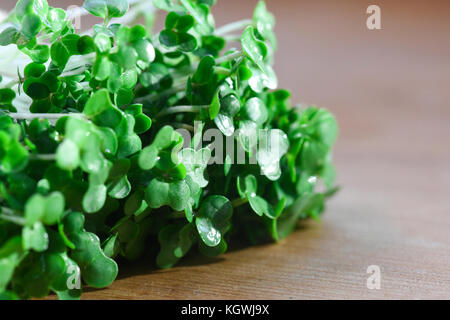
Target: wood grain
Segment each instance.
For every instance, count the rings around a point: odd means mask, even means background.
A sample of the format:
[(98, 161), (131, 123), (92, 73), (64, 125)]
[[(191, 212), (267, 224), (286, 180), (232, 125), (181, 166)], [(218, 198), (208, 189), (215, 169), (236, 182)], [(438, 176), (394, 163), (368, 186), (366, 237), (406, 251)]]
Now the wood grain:
[[(341, 129), (335, 156), (342, 191), (331, 200), (321, 223), (306, 221), (300, 229), (280, 244), (246, 248), (232, 251), (215, 260), (209, 260), (196, 255), (190, 256), (177, 267), (169, 270), (153, 270), (150, 262), (143, 261), (137, 265), (122, 267), (120, 277), (111, 287), (103, 290), (88, 290), (83, 297), (90, 299), (386, 299), (450, 299), (450, 40), (450, 4), (445, 1), (376, 1), (382, 8), (382, 31), (368, 31), (365, 27), (367, 1), (306, 1), (269, 0), (268, 5), (278, 18), (277, 32), (280, 41), (276, 67), (282, 86), (292, 89), (295, 101), (319, 104), (332, 110), (337, 116)], [(219, 0), (216, 10), (218, 26), (232, 20), (249, 16), (256, 1)], [(381, 269), (381, 290), (369, 290), (366, 286), (368, 265), (378, 265)]]

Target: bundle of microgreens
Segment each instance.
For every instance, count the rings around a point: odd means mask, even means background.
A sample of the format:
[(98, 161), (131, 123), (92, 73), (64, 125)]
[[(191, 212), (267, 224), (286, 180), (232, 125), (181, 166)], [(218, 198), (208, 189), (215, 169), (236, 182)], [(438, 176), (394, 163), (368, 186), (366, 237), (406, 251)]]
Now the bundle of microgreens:
[[(119, 273), (115, 260), (121, 257), (134, 261), (153, 248), (159, 248), (155, 263), (162, 268), (172, 267), (194, 247), (207, 256), (216, 256), (225, 252), (228, 240), (247, 238), (251, 243), (277, 241), (290, 233), (301, 218), (317, 218), (324, 208), (324, 200), (335, 191), (331, 149), (337, 135), (337, 122), (326, 110), (314, 107), (291, 107), (287, 90), (277, 90), (277, 78), (271, 66), (277, 45), (273, 30), (274, 19), (262, 1), (256, 6), (253, 19), (232, 23), (216, 30), (210, 9), (216, 0), (164, 0), (146, 1), (110, 0), (85, 0), (84, 11), (105, 20), (85, 33), (77, 34), (72, 21), (84, 12), (49, 7), (46, 0), (19, 0), (14, 11), (7, 18), (0, 36), (0, 44), (11, 59), (0, 65), (3, 74), (0, 90), (0, 298), (18, 298), (43, 297), (53, 291), (62, 299), (80, 298), (82, 283), (98, 288), (109, 286)], [(151, 31), (155, 8), (167, 11), (164, 30), (154, 37)], [(232, 153), (223, 143), (231, 139)], [(238, 154), (244, 155), (244, 161), (235, 161)]]

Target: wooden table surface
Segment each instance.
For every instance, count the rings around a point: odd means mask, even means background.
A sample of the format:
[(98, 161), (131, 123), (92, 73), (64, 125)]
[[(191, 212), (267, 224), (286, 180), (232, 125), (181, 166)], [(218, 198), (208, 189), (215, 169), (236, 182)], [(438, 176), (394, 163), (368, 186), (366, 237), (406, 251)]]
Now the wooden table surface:
[[(304, 222), (301, 228), (281, 243), (233, 250), (212, 261), (194, 254), (172, 270), (155, 270), (145, 261), (133, 266), (123, 266), (118, 280), (105, 290), (88, 290), (83, 297), (87, 299), (389, 299), (407, 299), (450, 298), (450, 5), (449, 1), (338, 1), (308, 0), (302, 1), (268, 0), (268, 5), (278, 18), (279, 51), (275, 59), (281, 86), (292, 89), (294, 101), (318, 104), (328, 108), (336, 114), (340, 127), (340, 137), (335, 149), (335, 160), (338, 171), (338, 181), (343, 189), (330, 202), (321, 222)], [(219, 0), (215, 10), (218, 25), (249, 16), (256, 1)], [(380, 5), (382, 12), (382, 30), (370, 31), (365, 28), (366, 7), (372, 3)], [(367, 267), (375, 264), (381, 268), (381, 289), (369, 290), (366, 285)]]

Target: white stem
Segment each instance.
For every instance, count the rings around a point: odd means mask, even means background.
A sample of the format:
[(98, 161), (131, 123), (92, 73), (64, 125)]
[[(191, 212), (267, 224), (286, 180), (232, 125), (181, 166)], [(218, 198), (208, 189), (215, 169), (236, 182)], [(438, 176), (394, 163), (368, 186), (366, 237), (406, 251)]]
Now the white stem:
[(216, 64), (218, 64), (218, 65), (223, 63), (228, 62), (241, 57), (245, 54), (244, 53), (240, 51), (233, 53), (216, 59)]
[(217, 75), (218, 74), (227, 76), (230, 75), (231, 71), (232, 70), (222, 67), (214, 67), (214, 71)]
[(30, 157), (30, 159), (34, 160), (47, 161), (51, 161), (56, 160), (56, 154), (31, 154)]
[(10, 88), (10, 89), (14, 87), (15, 85), (19, 84), (19, 80), (13, 80), (9, 82), (4, 85), (4, 88)]
[(10, 113), (7, 115), (14, 119), (19, 120), (17, 119), (24, 120), (31, 120), (39, 118), (43, 118), (51, 120), (55, 120), (59, 119), (64, 116), (83, 117), (84, 119), (84, 115), (80, 113), (59, 113), (61, 114), (55, 113)]
[(14, 223), (20, 225), (25, 225), (26, 222), (24, 218), (20, 216), (15, 215), (15, 213), (12, 209), (5, 207), (1, 206), (0, 209), (0, 219)]
[(148, 95), (138, 98), (135, 100), (137, 103), (148, 102), (152, 102), (156, 101), (162, 97), (167, 97), (180, 92), (184, 91), (186, 87), (186, 82), (181, 84), (173, 87), (164, 91), (159, 94), (152, 96), (152, 94)]
[(238, 35), (232, 34), (234, 35), (226, 35), (222, 37), (226, 40), (224, 41), (231, 42), (239, 42), (241, 41), (241, 37), (242, 36)]
[(231, 23), (223, 26), (219, 28), (215, 31), (215, 35), (220, 36), (224, 35), (231, 32), (238, 30), (243, 29), (248, 26), (253, 24), (253, 20), (245, 19), (247, 20), (242, 20)]
[(208, 108), (209, 106), (210, 105), (191, 106), (187, 105), (185, 106), (179, 106), (169, 107), (161, 111), (157, 116), (158, 117), (176, 113), (197, 113), (204, 109)]

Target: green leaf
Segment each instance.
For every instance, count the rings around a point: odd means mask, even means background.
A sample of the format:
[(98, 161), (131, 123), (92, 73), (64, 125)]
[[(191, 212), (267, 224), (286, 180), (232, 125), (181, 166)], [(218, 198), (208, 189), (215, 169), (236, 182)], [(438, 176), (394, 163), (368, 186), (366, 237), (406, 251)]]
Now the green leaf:
[(150, 145), (142, 150), (139, 156), (139, 166), (144, 170), (149, 170), (153, 168), (155, 166), (158, 159), (158, 155), (159, 151), (154, 145)]
[(84, 231), (84, 217), (81, 213), (73, 212), (66, 216), (64, 223), (68, 237), (75, 244), (76, 249), (71, 252), (72, 259), (75, 260), (80, 267), (82, 277), (87, 283), (95, 288), (101, 288), (109, 286), (115, 279), (118, 273), (118, 266), (114, 261), (105, 255), (100, 246), (99, 238), (95, 234)]
[(136, 51), (140, 60), (141, 60), (148, 63), (153, 62), (155, 59), (155, 50), (153, 46), (148, 40), (144, 39), (141, 39), (134, 43), (134, 48)]
[[(106, 287), (116, 278), (118, 270), (113, 258), (134, 260), (155, 250), (147, 247), (155, 236), (161, 246), (155, 261), (160, 268), (172, 267), (196, 245), (202, 254), (213, 258), (227, 251), (227, 241), (246, 233), (251, 243), (280, 239), (294, 230), (299, 219), (319, 219), (326, 199), (337, 190), (334, 184), (336, 172), (332, 162), (332, 149), (338, 134), (336, 119), (326, 110), (316, 107), (293, 107), (288, 90), (276, 90), (277, 79), (272, 67), (276, 43), (274, 31), (275, 21), (263, 1), (259, 2), (241, 37), (241, 52), (230, 47), (233, 36), (215, 36), (211, 7), (216, 0), (154, 0), (155, 6), (169, 11), (162, 32), (153, 34), (154, 12), (135, 6), (144, 24), (111, 23), (111, 19), (125, 14), (129, 6), (126, 0), (86, 0), (84, 5), (91, 13), (104, 19), (103, 24), (95, 25), (90, 35), (82, 35), (63, 9), (49, 7), (45, 0), (17, 0), (16, 11), (7, 18), (8, 24), (0, 34), (0, 45), (14, 45), (32, 60), (0, 78), (0, 156), (0, 298), (40, 298), (54, 292), (61, 299), (80, 299), (81, 289), (69, 289), (69, 284), (85, 283), (94, 288)], [(26, 111), (39, 114), (34, 120), (21, 119), (21, 114)], [(243, 154), (247, 165), (234, 166), (235, 159), (240, 164)], [(229, 150), (230, 144), (238, 147), (238, 155)], [(217, 147), (225, 135), (227, 146)], [(223, 29), (241, 27), (239, 22)], [(214, 127), (219, 127), (220, 135), (211, 132)]]
[(100, 114), (109, 109), (113, 107), (108, 91), (104, 89), (103, 89), (94, 93), (89, 99), (84, 109), (84, 114), (89, 117), (93, 117)]
[(25, 226), (22, 231), (23, 245), (24, 249), (27, 250), (32, 249), (38, 252), (44, 251), (48, 248), (49, 240), (48, 235), (46, 231), (44, 226), (40, 222), (36, 222), (32, 227)]
[(267, 121), (268, 117), (267, 107), (266, 107), (264, 103), (260, 98), (255, 97), (250, 99), (249, 99), (246, 103), (244, 107), (245, 113), (248, 118), (249, 119), (253, 121), (258, 125), (262, 125)]
[(25, 92), (28, 96), (34, 100), (42, 100), (46, 98), (50, 95), (50, 91), (47, 85), (43, 83), (42, 84), (42, 80), (34, 78), (28, 78), (24, 83), (23, 88)]
[(71, 56), (79, 54), (78, 47), (78, 41), (80, 40), (80, 36), (73, 34), (71, 34), (64, 37), (60, 40), (52, 44), (50, 52), (52, 60), (56, 65), (62, 69), (64, 69)]
[(129, 7), (128, 0), (85, 0), (83, 7), (89, 12), (93, 15), (99, 17), (106, 19), (116, 18), (121, 17), (128, 11)]
[(153, 4), (156, 8), (167, 11), (183, 12), (184, 11), (184, 7), (174, 2), (176, 1), (172, 0), (153, 0)]
[(251, 196), (253, 197), (249, 197), (249, 203), (254, 212), (258, 214), (260, 216), (265, 215), (270, 218), (273, 219), (275, 216), (274, 211), (270, 204), (264, 199), (262, 197), (256, 196)]
[(178, 21), (179, 21), (180, 15), (173, 11), (167, 14), (165, 21), (165, 29), (169, 29), (168, 30), (172, 29), (176, 29)]
[(82, 36), (78, 41), (77, 46), (77, 50), (79, 54), (84, 55), (91, 53), (95, 51), (95, 43), (94, 39), (89, 36), (85, 35), (86, 36)]
[(118, 62), (120, 66), (127, 70), (136, 67), (136, 64), (138, 59), (138, 55), (136, 51), (133, 47), (123, 46), (121, 47), (120, 47), (118, 52), (117, 55), (117, 62)]
[(202, 240), (207, 246), (212, 247), (219, 245), (224, 234), (228, 230), (230, 225), (229, 221), (232, 215), (233, 209), (230, 201), (226, 198), (222, 196), (210, 196), (204, 200), (199, 210), (197, 217), (195, 221), (198, 232)]
[(210, 119), (213, 120), (216, 118), (220, 111), (220, 104), (219, 95), (219, 91), (217, 91), (213, 98), (213, 99), (209, 108), (209, 111)]
[(131, 185), (128, 179), (127, 180), (127, 176), (124, 176), (119, 179), (110, 185), (109, 184), (108, 191), (108, 195), (113, 198), (118, 199), (123, 199), (127, 197), (131, 190)]
[(18, 141), (9, 141), (8, 145), (3, 146), (2, 158), (0, 158), (0, 171), (7, 173), (19, 172), (25, 168), (28, 163), (29, 158), (29, 154), (26, 148), (21, 145)]
[(255, 30), (252, 26), (248, 26), (244, 31), (242, 35), (241, 43), (243, 51), (247, 54), (250, 59), (262, 70), (264, 70), (266, 66), (265, 61), (264, 61), (267, 55), (267, 48), (265, 44), (261, 41), (256, 38), (254, 34)]
[(338, 131), (336, 120), (329, 112), (324, 109), (309, 108), (303, 111), (303, 115), (306, 119), (305, 125), (301, 128), (301, 132), (306, 138), (301, 151), (301, 163), (303, 168), (312, 174), (319, 173), (329, 160), (328, 160), (331, 147), (332, 147), (337, 137)]
[(14, 90), (7, 88), (3, 88), (5, 89), (0, 89), (0, 103), (3, 104), (8, 104), (12, 102), (12, 101), (16, 96), (16, 94)]
[(19, 300), (19, 298), (15, 293), (8, 291), (0, 291), (0, 300)]
[(113, 235), (106, 240), (105, 243), (103, 250), (106, 256), (113, 259), (119, 254), (120, 250), (120, 242), (118, 238), (118, 233), (117, 233)]
[(55, 291), (57, 295), (59, 300), (80, 300), (81, 298), (81, 289), (73, 289), (75, 290), (56, 291)]
[(32, 77), (37, 78), (41, 77), (44, 72), (45, 72), (46, 68), (44, 64), (36, 63), (34, 62), (27, 65), (24, 70), (24, 76), (28, 78), (28, 77)]
[(19, 263), (21, 259), (22, 255), (22, 243), (23, 241), (21, 236), (16, 235), (12, 237), (4, 243), (2, 245), (0, 248), (0, 293), (4, 290), (10, 281), (13, 275), (14, 271), (16, 267)]
[(267, 45), (255, 37), (255, 30), (252, 26), (248, 26), (243, 32), (241, 40), (242, 49), (254, 65), (249, 64), (252, 73), (252, 77), (249, 81), (249, 83), (253, 89), (254, 88), (256, 92), (261, 92), (261, 86), (264, 86), (270, 89), (276, 89), (278, 82), (275, 74), (272, 68), (266, 60), (268, 52)]
[(18, 0), (16, 4), (15, 11), (16, 16), (19, 21), (22, 21), (26, 15), (27, 14), (34, 13), (42, 17), (46, 17), (48, 12), (49, 8), (47, 1), (48, 0)]
[(47, 16), (47, 21), (50, 26), (54, 32), (56, 32), (60, 31), (66, 26), (66, 22), (65, 20), (67, 15), (66, 14), (65, 10), (60, 8), (49, 8)]
[(177, 211), (182, 211), (187, 204), (190, 194), (190, 190), (185, 181), (178, 181), (169, 183), (162, 181), (158, 179), (153, 179), (148, 186), (146, 190), (145, 197), (148, 204), (151, 208), (159, 208), (165, 205), (169, 206), (173, 209)]
[(197, 238), (195, 233), (195, 229), (194, 224), (190, 223), (189, 223), (182, 228), (179, 233), (179, 240), (177, 245), (174, 251), (174, 255), (178, 258), (181, 258), (187, 254), (194, 243), (196, 242)]
[(31, 13), (24, 15), (22, 22), (22, 29), (21, 31), (24, 36), (30, 39), (31, 38), (35, 37), (40, 31), (42, 26), (42, 23), (40, 18), (38, 15)]
[(50, 48), (46, 45), (36, 45), (35, 47), (29, 48), (23, 47), (25, 48), (21, 48), (21, 51), (27, 55), (36, 63), (46, 63), (50, 57)]
[(285, 237), (291, 233), (294, 229), (298, 221), (301, 217), (311, 213), (317, 213), (323, 209), (324, 198), (323, 194), (308, 194), (297, 199), (291, 206), (287, 208), (286, 212), (282, 213), (276, 221), (277, 238), (281, 239)]
[(253, 148), (257, 145), (258, 139), (258, 126), (255, 122), (246, 120), (242, 120), (239, 124), (239, 138), (242, 146), (244, 150), (251, 153), (253, 152)]
[(218, 115), (213, 119), (218, 129), (226, 136), (230, 136), (234, 133), (235, 129), (233, 119), (235, 115), (240, 111), (241, 105), (239, 99), (233, 94), (229, 94), (220, 100), (220, 110)]
[(197, 184), (200, 188), (204, 188), (208, 185), (208, 181), (205, 179), (204, 174), (211, 156), (211, 152), (210, 149), (206, 148), (196, 151), (190, 148), (183, 148), (179, 154), (180, 160), (183, 164), (187, 171), (187, 173), (191, 178), (193, 182)]
[(275, 21), (274, 17), (267, 9), (264, 1), (260, 1), (257, 5), (254, 12), (254, 20), (258, 31), (262, 37), (269, 41), (273, 49), (276, 50), (277, 46), (277, 42), (276, 37), (274, 33)]
[(195, 37), (187, 33), (183, 32), (177, 32), (165, 29), (167, 30), (161, 31), (159, 38), (161, 44), (169, 48), (182, 51), (183, 52), (191, 52), (195, 50), (197, 46), (197, 41)]
[(78, 147), (75, 143), (70, 140), (66, 140), (57, 148), (56, 160), (59, 167), (66, 170), (74, 170), (79, 167), (80, 161), (80, 151)]
[(98, 33), (94, 38), (94, 42), (100, 52), (103, 53), (108, 52), (111, 48), (112, 46), (110, 37), (107, 34), (103, 33)]
[(29, 41), (21, 35), (21, 33), (15, 28), (17, 27), (9, 27), (5, 29), (0, 33), (0, 45), (2, 46), (6, 46), (12, 44), (17, 44), (24, 45), (24, 44)]
[(142, 134), (149, 130), (151, 128), (152, 122), (150, 118), (144, 114), (139, 114), (135, 116), (135, 119), (136, 121), (134, 129), (135, 133), (140, 134)]
[(338, 132), (338, 128), (336, 120), (333, 115), (324, 109), (319, 109), (311, 121), (313, 124), (316, 138), (330, 148), (335, 142), (337, 137)]
[(99, 57), (96, 61), (94, 65), (93, 72), (96, 80), (101, 81), (107, 80), (110, 75), (112, 66), (112, 65), (108, 58), (109, 57), (102, 56), (104, 57)]
[(161, 229), (158, 235), (158, 240), (160, 244), (161, 248), (157, 258), (157, 265), (161, 268), (170, 268), (176, 264), (190, 249), (196, 240), (193, 226), (191, 223), (184, 226), (180, 225), (171, 224)]
[(265, 215), (270, 219), (275, 219), (275, 212), (271, 205), (263, 198), (257, 195), (257, 187), (258, 183), (256, 177), (253, 175), (248, 175), (242, 180), (239, 176), (237, 179), (237, 187), (239, 195), (243, 198), (247, 198), (249, 202), (250, 206), (254, 212), (261, 216)]
[(260, 139), (260, 143), (257, 154), (257, 161), (261, 168), (263, 174), (268, 178), (273, 181), (278, 180), (281, 175), (281, 171), (280, 162), (281, 158), (287, 153), (289, 146), (289, 141), (287, 135), (281, 130), (277, 129), (273, 129), (265, 132), (267, 133), (264, 137)]
[(132, 90), (131, 89), (121, 88), (116, 94), (116, 105), (120, 107), (120, 106), (124, 106), (130, 104), (132, 101), (134, 97), (134, 94)]
[(161, 128), (157, 134), (153, 143), (154, 147), (155, 147), (159, 150), (165, 149), (169, 147), (172, 143), (174, 136), (174, 129), (170, 126), (163, 126), (165, 127)]
[(25, 205), (25, 218), (28, 226), (29, 225), (30, 226), (41, 220), (45, 213), (45, 199), (42, 195), (38, 194), (36, 194), (30, 198)]
[(45, 199), (45, 212), (42, 221), (47, 225), (54, 225), (62, 219), (64, 212), (65, 204), (65, 200), (63, 195), (59, 191), (55, 191), (48, 195)]
[(201, 59), (201, 60), (195, 73), (194, 74), (192, 79), (193, 83), (198, 84), (196, 85), (208, 83), (213, 80), (214, 68), (216, 64), (215, 59), (210, 56), (206, 56)]
[(53, 225), (57, 223), (62, 218), (64, 211), (65, 205), (65, 201), (63, 196), (60, 192), (56, 191), (45, 197), (39, 194), (34, 195), (26, 202), (25, 207), (25, 217), (27, 226), (31, 226), (40, 221), (48, 225)]
[(197, 23), (196, 27), (202, 35), (206, 35), (211, 34), (214, 30), (214, 24), (215, 26), (214, 20), (211, 14), (208, 6), (204, 4), (198, 4), (190, 0), (180, 0), (185, 9), (193, 16)]
[(106, 200), (106, 196), (107, 190), (106, 186), (102, 184), (97, 185), (91, 184), (88, 189), (83, 198), (83, 203), (82, 201), (83, 209), (88, 213), (94, 213), (99, 211), (104, 205)]

